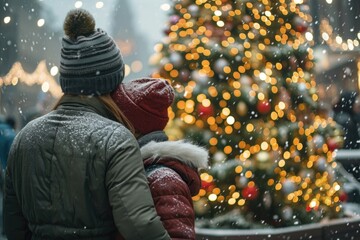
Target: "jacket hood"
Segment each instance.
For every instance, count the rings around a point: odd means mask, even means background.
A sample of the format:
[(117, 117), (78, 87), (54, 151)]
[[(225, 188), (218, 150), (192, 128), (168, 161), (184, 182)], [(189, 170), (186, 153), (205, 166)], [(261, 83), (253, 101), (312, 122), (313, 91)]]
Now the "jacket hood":
[(148, 158), (159, 159), (175, 159), (191, 167), (194, 167), (198, 169), (204, 169), (208, 167), (208, 151), (203, 148), (183, 140), (173, 141), (158, 142), (152, 141), (140, 148), (143, 160)]

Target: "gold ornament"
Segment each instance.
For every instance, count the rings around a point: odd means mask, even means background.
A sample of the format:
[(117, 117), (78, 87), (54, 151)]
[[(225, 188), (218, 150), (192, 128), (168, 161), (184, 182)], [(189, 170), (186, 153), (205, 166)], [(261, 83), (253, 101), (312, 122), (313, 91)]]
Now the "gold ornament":
[(247, 107), (246, 103), (245, 103), (241, 101), (241, 102), (238, 103), (237, 106), (236, 110), (239, 115), (242, 116), (246, 116), (248, 111), (248, 107)]

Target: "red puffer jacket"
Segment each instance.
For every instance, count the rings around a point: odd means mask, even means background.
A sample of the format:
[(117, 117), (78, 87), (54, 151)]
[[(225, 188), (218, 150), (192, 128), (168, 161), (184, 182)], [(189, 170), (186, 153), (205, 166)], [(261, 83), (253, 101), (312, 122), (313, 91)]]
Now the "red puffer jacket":
[(195, 221), (195, 216), (193, 207), (192, 196), (196, 195), (200, 189), (201, 181), (198, 173), (198, 169), (207, 167), (208, 157), (208, 153), (205, 149), (184, 141), (174, 141), (156, 142), (152, 141), (140, 148), (142, 154), (149, 184), (156, 210), (161, 219), (165, 228), (173, 240), (182, 240), (195, 239), (195, 231), (194, 227)]
[(181, 141), (172, 142), (169, 141), (165, 142), (151, 142), (141, 148), (141, 152), (144, 160), (145, 169), (149, 168), (147, 176), (150, 188), (157, 212), (163, 223), (171, 238), (176, 240), (185, 239), (195, 239), (194, 221), (195, 219), (193, 204), (191, 197), (197, 194), (201, 185), (198, 169), (206, 167), (208, 154), (205, 150), (192, 144)]

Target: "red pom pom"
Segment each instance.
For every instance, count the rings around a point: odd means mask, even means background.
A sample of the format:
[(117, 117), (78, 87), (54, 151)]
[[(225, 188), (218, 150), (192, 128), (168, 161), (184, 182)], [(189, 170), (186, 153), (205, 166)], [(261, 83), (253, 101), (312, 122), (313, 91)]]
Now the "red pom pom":
[(257, 109), (260, 114), (266, 114), (270, 112), (271, 110), (271, 104), (268, 102), (270, 101), (264, 100), (263, 101), (259, 101), (257, 105)]
[(252, 187), (245, 187), (242, 191), (242, 195), (245, 199), (252, 200), (253, 200), (257, 198), (259, 193), (259, 189), (255, 186), (250, 186)]

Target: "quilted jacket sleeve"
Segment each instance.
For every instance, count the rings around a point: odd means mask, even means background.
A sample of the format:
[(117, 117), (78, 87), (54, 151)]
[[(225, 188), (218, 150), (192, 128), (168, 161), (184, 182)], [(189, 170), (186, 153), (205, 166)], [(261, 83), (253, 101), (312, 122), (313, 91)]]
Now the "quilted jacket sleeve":
[(13, 184), (13, 177), (15, 176), (14, 171), (14, 166), (16, 163), (16, 151), (14, 150), (16, 147), (16, 142), (12, 148), (9, 155), (8, 166), (6, 170), (5, 183), (5, 190), (3, 210), (4, 212), (4, 228), (6, 236), (9, 240), (16, 239), (31, 239), (31, 233), (28, 227), (28, 222), (23, 215)]
[(110, 203), (113, 209), (114, 221), (119, 231), (125, 239), (138, 240), (161, 240), (170, 239), (155, 210), (154, 205), (146, 178), (142, 161), (138, 145), (135, 139), (129, 132), (121, 128), (114, 132), (107, 145), (107, 153), (108, 164), (106, 176), (106, 181)]
[(158, 168), (148, 175), (148, 179), (155, 204), (157, 212), (170, 236), (172, 240), (189, 239), (195, 239), (194, 221), (195, 217), (191, 196), (188, 186), (176, 172), (169, 168)]

